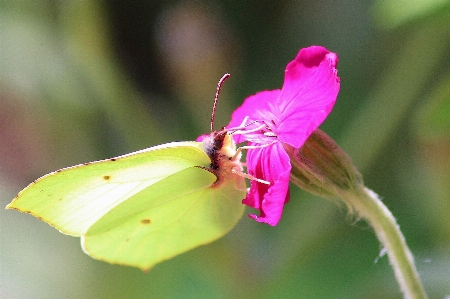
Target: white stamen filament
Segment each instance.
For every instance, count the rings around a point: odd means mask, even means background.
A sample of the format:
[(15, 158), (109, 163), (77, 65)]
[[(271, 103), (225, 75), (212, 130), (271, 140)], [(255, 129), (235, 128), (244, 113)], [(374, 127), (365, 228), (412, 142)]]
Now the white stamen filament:
[[(261, 120), (255, 120), (248, 123), (247, 122), (249, 118), (249, 116), (245, 116), (242, 122), (238, 127), (228, 128), (226, 129), (229, 131), (235, 131), (230, 134), (245, 134), (255, 132), (264, 129), (268, 129), (268, 127), (265, 121)], [(263, 123), (263, 124), (255, 128), (248, 130), (246, 130), (247, 127), (258, 122)], [(277, 135), (272, 135), (275, 136)]]
[(266, 128), (266, 125), (264, 124), (258, 127), (248, 130), (238, 129), (234, 132), (232, 133), (235, 134), (243, 134), (252, 133)]
[(267, 147), (276, 143), (279, 140), (273, 140), (273, 141), (267, 144), (258, 145), (248, 146), (241, 146), (239, 149), (238, 147), (238, 152), (241, 149), (255, 149)]
[(245, 127), (245, 123), (246, 123), (249, 117), (247, 116), (246, 116), (241, 124), (238, 128), (244, 128)]
[(232, 159), (233, 160), (237, 160), (241, 154), (243, 149), (247, 150), (250, 149), (254, 149), (263, 148), (271, 145), (277, 142), (277, 140), (274, 140), (270, 143), (261, 145), (249, 146), (242, 146), (238, 148), (235, 154)]
[(232, 172), (242, 177), (246, 178), (250, 180), (257, 181), (257, 182), (265, 184), (270, 185), (270, 182), (256, 178), (251, 175), (240, 171), (235, 171), (237, 170), (233, 169)]
[(267, 137), (277, 137), (277, 135), (272, 132), (265, 132), (263, 135)]

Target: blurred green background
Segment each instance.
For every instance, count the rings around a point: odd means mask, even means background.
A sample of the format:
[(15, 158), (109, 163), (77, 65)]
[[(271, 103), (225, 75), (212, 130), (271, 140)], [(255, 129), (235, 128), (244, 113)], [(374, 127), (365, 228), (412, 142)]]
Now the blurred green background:
[[(336, 140), (352, 158), (364, 176), (366, 185), (380, 194), (397, 219), (412, 251), (425, 286), (431, 298), (450, 296), (450, 58), (450, 0), (305, 1), (297, 0), (267, 1), (100, 1), (0, 0), (0, 198), (3, 208), (30, 182), (42, 175), (62, 167), (114, 156), (173, 140), (192, 140), (209, 130), (209, 119), (217, 81), (227, 71), (232, 75), (222, 90), (216, 123), (217, 127), (227, 124), (231, 113), (247, 96), (261, 90), (282, 87), (285, 64), (294, 58), (300, 48), (318, 44), (338, 53), (341, 90), (335, 108), (321, 128)], [(356, 222), (342, 209), (324, 199), (312, 196), (293, 186), (291, 199), (278, 226), (272, 227), (254, 222), (246, 217), (224, 238), (158, 265), (147, 274), (132, 268), (109, 265), (92, 259), (82, 252), (78, 239), (64, 235), (30, 215), (1, 209), (1, 298), (353, 298), (402, 298), (386, 256), (377, 259), (381, 248), (374, 234), (364, 221)]]

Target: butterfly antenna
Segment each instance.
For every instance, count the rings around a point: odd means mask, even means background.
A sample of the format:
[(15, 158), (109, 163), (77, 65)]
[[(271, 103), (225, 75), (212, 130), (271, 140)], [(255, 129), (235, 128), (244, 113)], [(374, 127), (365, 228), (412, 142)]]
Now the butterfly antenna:
[(212, 111), (211, 122), (211, 132), (215, 131), (214, 130), (214, 123), (216, 108), (220, 91), (224, 82), (230, 77), (230, 74), (226, 73), (227, 74), (223, 75), (221, 79), (219, 80), (218, 85), (216, 91), (215, 98)]

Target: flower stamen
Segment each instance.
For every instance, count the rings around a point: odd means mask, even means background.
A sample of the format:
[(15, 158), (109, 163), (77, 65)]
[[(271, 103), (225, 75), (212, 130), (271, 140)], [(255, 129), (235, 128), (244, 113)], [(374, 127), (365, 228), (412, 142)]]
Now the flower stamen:
[(232, 172), (240, 176), (248, 179), (251, 180), (268, 185), (270, 185), (270, 182), (260, 179), (257, 178), (247, 173), (246, 173), (233, 169)]
[(248, 131), (246, 131), (247, 127), (259, 122), (263, 123), (264, 124), (257, 128), (263, 128), (265, 123), (265, 121), (261, 120), (255, 120), (250, 122), (246, 124), (249, 118), (250, 117), (246, 116), (243, 121), (239, 126), (235, 127), (227, 128), (227, 130), (228, 132), (235, 131), (231, 133), (233, 134), (235, 133), (240, 134), (244, 134), (239, 132), (242, 132), (240, 131), (247, 132), (252, 132), (256, 130), (257, 129), (252, 129)]
[(267, 147), (272, 145), (278, 142), (278, 140), (273, 140), (272, 142), (265, 144), (249, 146), (242, 146), (236, 150), (239, 151), (243, 149), (247, 149), (245, 150), (251, 149), (255, 149)]
[(263, 135), (267, 137), (277, 137), (277, 135), (271, 131), (272, 132), (264, 132)]
[(241, 155), (242, 151), (242, 150), (255, 149), (267, 147), (276, 143), (277, 141), (278, 140), (273, 140), (271, 143), (259, 145), (249, 146), (242, 146), (237, 149), (235, 154), (232, 159), (234, 160), (235, 159)]
[[(262, 129), (267, 129), (267, 126), (264, 124), (261, 125), (255, 128), (251, 129), (249, 129), (245, 130), (245, 126), (244, 128), (237, 128), (236, 131), (232, 132), (232, 134), (244, 134), (256, 132)], [(256, 120), (254, 123), (257, 122)]]

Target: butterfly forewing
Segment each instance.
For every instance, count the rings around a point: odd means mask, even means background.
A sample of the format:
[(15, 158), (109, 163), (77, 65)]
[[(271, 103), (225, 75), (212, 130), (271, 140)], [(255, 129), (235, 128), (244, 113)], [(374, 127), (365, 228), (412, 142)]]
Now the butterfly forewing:
[(124, 201), (160, 180), (174, 173), (193, 166), (206, 166), (210, 165), (210, 159), (200, 148), (201, 143), (191, 142), (178, 142), (156, 147), (114, 158), (70, 167), (51, 173), (37, 180), (21, 191), (11, 204), (6, 208), (12, 208), (32, 214), (67, 234), (80, 236), (86, 233), (89, 228), (109, 211)]

